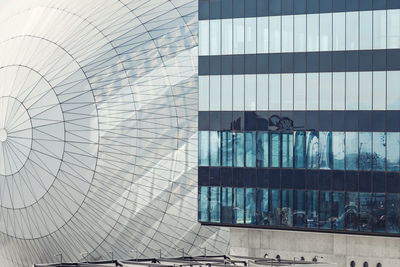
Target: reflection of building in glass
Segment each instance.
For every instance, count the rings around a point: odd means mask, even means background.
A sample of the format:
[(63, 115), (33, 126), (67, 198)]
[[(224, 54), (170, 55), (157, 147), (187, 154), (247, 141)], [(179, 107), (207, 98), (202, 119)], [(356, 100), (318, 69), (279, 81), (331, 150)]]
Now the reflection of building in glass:
[[(279, 229), (298, 229), (322, 232), (374, 234), (378, 236), (391, 235), (400, 236), (400, 1), (393, 1), (289, 0), (285, 1), (265, 0), (250, 1), (199, 0), (199, 187), (199, 221), (206, 223)], [(206, 201), (217, 198), (220, 202)], [(221, 212), (209, 212), (217, 209)]]

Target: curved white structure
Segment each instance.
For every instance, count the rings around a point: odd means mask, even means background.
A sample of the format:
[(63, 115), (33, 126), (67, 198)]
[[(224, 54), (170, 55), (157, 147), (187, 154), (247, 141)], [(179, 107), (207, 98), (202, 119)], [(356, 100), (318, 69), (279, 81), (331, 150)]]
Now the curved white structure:
[(88, 251), (90, 259), (109, 259), (112, 250), (114, 258), (126, 258), (134, 256), (133, 249), (146, 256), (158, 255), (160, 248), (164, 256), (178, 255), (180, 248), (191, 254), (201, 254), (203, 246), (216, 253), (226, 253), (228, 233), (217, 228), (200, 227), (197, 219), (197, 1), (167, 0), (36, 0), (28, 1), (5, 0), (0, 5), (0, 261), (5, 266), (29, 266), (34, 263), (59, 261), (54, 255), (62, 253), (65, 261), (77, 261), (85, 257), (82, 253)]

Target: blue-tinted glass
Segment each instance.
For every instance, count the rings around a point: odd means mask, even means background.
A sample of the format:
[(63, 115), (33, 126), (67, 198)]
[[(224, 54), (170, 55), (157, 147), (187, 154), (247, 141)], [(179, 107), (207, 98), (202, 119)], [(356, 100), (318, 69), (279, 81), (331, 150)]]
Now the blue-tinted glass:
[(400, 195), (398, 194), (387, 194), (386, 197), (386, 232), (389, 233), (400, 233)]
[(343, 132), (332, 132), (332, 151), (333, 169), (338, 170), (344, 170), (345, 154), (345, 133)]
[(221, 0), (209, 0), (210, 2), (210, 19), (220, 19), (221, 17)]
[(383, 71), (387, 69), (386, 60), (386, 50), (380, 50), (376, 51), (373, 51), (373, 70), (376, 71)]
[(223, 187), (222, 190), (221, 212), (221, 222), (224, 223), (232, 223), (232, 211), (233, 213), (232, 206), (232, 188), (228, 187)]
[(246, 218), (245, 223), (248, 224), (256, 224), (256, 189), (254, 188), (246, 188)]
[(307, 0), (307, 13), (319, 13), (319, 0)]
[(228, 167), (232, 166), (232, 145), (233, 143), (232, 132), (227, 131), (223, 131), (222, 133), (221, 131), (221, 144), (222, 144), (221, 148), (222, 160), (222, 166), (226, 166)]
[(246, 132), (245, 137), (246, 157), (246, 167), (255, 167), (256, 165), (256, 132)]
[(347, 51), (346, 54), (346, 71), (355, 71), (359, 70), (359, 55), (358, 51)]
[(319, 228), (322, 229), (331, 229), (331, 211), (332, 205), (329, 191), (320, 191), (319, 213)]
[(257, 155), (256, 153), (257, 161), (257, 167), (268, 167), (268, 132), (257, 132)]
[(255, 17), (257, 14), (257, 0), (245, 0), (245, 17)]
[(294, 0), (294, 14), (305, 14), (306, 12), (306, 0)]
[(294, 156), (295, 168), (305, 168), (305, 144), (306, 138), (305, 132), (295, 132), (295, 139)]
[(358, 146), (359, 148), (358, 141), (358, 133), (356, 132), (347, 132), (346, 135), (346, 141), (345, 139), (346, 145), (346, 170), (357, 170), (358, 168)]
[(372, 158), (373, 162), (373, 170), (385, 171), (386, 167), (386, 149), (387, 145), (386, 138), (386, 133), (382, 132), (374, 132), (373, 135), (373, 153)]
[(257, 55), (255, 54), (248, 54), (246, 55), (245, 56), (245, 74), (256, 74), (257, 72)]
[(275, 55), (275, 53), (273, 54), (269, 54), (269, 73), (281, 73), (281, 54), (277, 53)]
[(232, 16), (233, 8), (232, 3), (233, 5), (232, 0), (222, 0), (222, 15), (222, 19), (227, 18), (232, 18)]
[(344, 196), (344, 192), (332, 192), (332, 211), (333, 229), (339, 230), (343, 230), (344, 229), (345, 215), (345, 207), (344, 202), (345, 198)]
[(229, 75), (233, 73), (233, 56), (231, 55), (223, 55), (221, 61), (221, 74), (224, 75)]
[(383, 193), (375, 193), (373, 197), (372, 209), (373, 221), (373, 231), (376, 232), (385, 232), (386, 224), (385, 203), (385, 194)]
[(319, 132), (309, 131), (307, 133), (307, 144), (306, 148), (307, 162), (307, 168), (312, 169), (319, 168)]
[(210, 75), (209, 62), (209, 57), (207, 56), (199, 56), (198, 61), (198, 74), (201, 75)]
[(201, 186), (199, 192), (199, 196), (198, 198), (199, 202), (198, 207), (199, 205), (199, 213), (198, 217), (199, 221), (204, 222), (208, 222), (209, 220), (209, 204), (208, 200), (209, 196), (208, 195), (208, 191), (209, 187), (205, 186)]
[(214, 131), (210, 131), (210, 166), (220, 166), (220, 157), (221, 159), (220, 148), (221, 143), (220, 140), (220, 132)]
[(268, 0), (257, 0), (257, 16), (267, 16), (268, 14)]
[(279, 15), (281, 14), (281, 0), (269, 0), (269, 14), (270, 16)]
[(318, 191), (313, 190), (311, 191), (307, 191), (307, 228), (317, 228), (318, 226)]
[(270, 167), (280, 167), (281, 148), (280, 138), (280, 134), (278, 133), (272, 133), (270, 134), (271, 138), (271, 144), (270, 149), (271, 147), (270, 154)]
[(373, 0), (373, 8), (374, 10), (381, 9), (385, 9), (386, 7), (386, 0)]
[(244, 17), (244, 0), (233, 0), (233, 17), (235, 18), (239, 18)]
[(233, 152), (234, 154), (233, 161), (233, 165), (236, 167), (243, 167), (244, 165), (244, 133), (240, 132), (235, 132), (234, 134), (233, 132), (234, 148)]
[(281, 3), (282, 11), (282, 15), (289, 15), (293, 14), (294, 8), (293, 0), (283, 0), (281, 1), (282, 5)]
[[(340, 72), (345, 70), (346, 64), (346, 53), (343, 51), (334, 51), (332, 57), (332, 70), (335, 72)], [(336, 3), (336, 1), (333, 2)]]
[(210, 222), (220, 222), (220, 187), (210, 187)]
[(400, 1), (396, 0), (387, 0), (387, 8), (394, 9), (399, 9), (400, 7)]
[(359, 207), (358, 193), (354, 192), (346, 192), (345, 203), (345, 229), (348, 230), (358, 231), (359, 225), (358, 213)]
[(320, 52), (320, 57), (319, 55), (320, 61), (320, 72), (328, 72), (332, 71), (332, 53), (328, 52)]
[(332, 133), (330, 132), (319, 132), (319, 142), (320, 150), (319, 148), (320, 158), (320, 169), (332, 169), (333, 167), (332, 154)]
[(289, 226), (289, 227), (293, 226), (293, 191), (291, 190), (282, 190), (282, 209), (281, 211), (282, 215), (281, 224), (285, 226)]
[(198, 154), (199, 152), (198, 161), (199, 166), (209, 166), (209, 132), (207, 131), (200, 131), (198, 132), (199, 136), (198, 138), (199, 140), (199, 149)]
[(282, 136), (282, 167), (287, 168), (292, 168), (293, 166), (293, 134), (291, 133), (283, 133)]
[(360, 11), (367, 10), (371, 10), (372, 8), (372, 0), (361, 0), (359, 4), (360, 4)]
[(233, 207), (234, 215), (233, 222), (239, 224), (243, 224), (244, 222), (244, 188), (234, 188)]
[(345, 0), (334, 0), (333, 3), (333, 11), (336, 12), (344, 12), (346, 8), (346, 5)]
[(371, 170), (372, 160), (372, 133), (370, 132), (360, 132), (359, 135), (359, 162), (359, 166), (360, 170)]
[(205, 20), (209, 19), (209, 0), (199, 0), (199, 19), (201, 20)]
[(257, 57), (257, 73), (260, 74), (264, 74), (268, 73), (268, 55), (264, 54), (258, 54)]
[(234, 55), (233, 58), (233, 74), (244, 74), (244, 55)]
[(372, 230), (372, 220), (373, 222), (372, 213), (372, 194), (370, 193), (365, 193), (361, 192), (359, 195), (360, 200), (360, 221), (359, 225), (360, 227), (360, 231), (367, 232), (371, 232)]
[(400, 169), (400, 133), (398, 132), (388, 132), (387, 135), (387, 170), (390, 171), (399, 171)]
[(320, 0), (320, 12), (323, 13), (331, 12), (332, 10), (332, 0)]
[(257, 211), (256, 209), (257, 217), (257, 224), (260, 225), (269, 225), (269, 221), (268, 202), (268, 189), (257, 189)]
[[(294, 72), (297, 73), (302, 73), (306, 72), (306, 53), (294, 53)], [(296, 0), (295, 3), (295, 5), (298, 1)]]
[(305, 227), (306, 225), (307, 219), (305, 211), (305, 194), (303, 190), (294, 190), (294, 207), (293, 216), (294, 226), (299, 227)]
[(210, 56), (209, 58), (210, 62), (209, 71), (210, 71), (210, 75), (220, 75), (221, 73), (221, 57), (219, 56)]
[(281, 72), (284, 73), (292, 73), (294, 72), (293, 57), (293, 53), (285, 53), (281, 54)]
[(358, 11), (359, 9), (359, 0), (346, 0), (346, 11)]
[(271, 192), (271, 215), (270, 224), (273, 225), (277, 226), (280, 225), (281, 204), (280, 199), (280, 190), (278, 189), (272, 189)]

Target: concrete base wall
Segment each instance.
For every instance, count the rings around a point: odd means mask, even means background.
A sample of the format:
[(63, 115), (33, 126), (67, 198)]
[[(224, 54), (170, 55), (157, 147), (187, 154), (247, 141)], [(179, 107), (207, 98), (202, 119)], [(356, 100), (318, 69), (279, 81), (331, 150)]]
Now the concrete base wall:
[(270, 257), (274, 257), (279, 254), (281, 258), (288, 259), (299, 258), (303, 256), (307, 260), (311, 260), (315, 256), (323, 257), (322, 261), (331, 263), (335, 263), (339, 267), (345, 267), (350, 266), (350, 261), (355, 261), (357, 267), (362, 267), (364, 262), (368, 262), (368, 267), (376, 267), (377, 263), (381, 263), (383, 267), (391, 267), (400, 266), (400, 238), (337, 234), (289, 231), (262, 229), (234, 228), (230, 228), (231, 237), (230, 244), (230, 254), (248, 256), (263, 257), (266, 252)]

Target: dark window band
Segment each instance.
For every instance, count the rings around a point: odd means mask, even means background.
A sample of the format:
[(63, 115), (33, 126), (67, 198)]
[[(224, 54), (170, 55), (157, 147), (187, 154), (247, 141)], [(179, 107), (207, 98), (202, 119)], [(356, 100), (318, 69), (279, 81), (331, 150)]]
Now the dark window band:
[(400, 70), (400, 49), (389, 49), (387, 50), (371, 50), (349, 51), (304, 52), (290, 53), (256, 54), (234, 55), (210, 56), (199, 56), (199, 75), (221, 75), (244, 74), (262, 74), (285, 73), (300, 73), (362, 71), (389, 71)]

